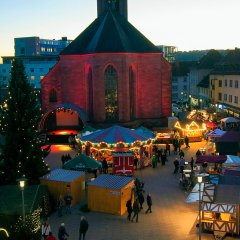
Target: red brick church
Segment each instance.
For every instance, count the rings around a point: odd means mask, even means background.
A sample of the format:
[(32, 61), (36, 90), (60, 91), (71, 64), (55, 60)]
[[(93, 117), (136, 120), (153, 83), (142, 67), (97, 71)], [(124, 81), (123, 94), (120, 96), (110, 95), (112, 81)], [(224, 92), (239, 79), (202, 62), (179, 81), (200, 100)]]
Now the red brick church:
[(41, 128), (56, 128), (66, 126), (77, 126), (89, 122), (95, 125), (119, 124), (129, 126), (134, 126), (145, 123), (162, 125), (167, 117), (171, 115), (171, 66), (164, 58), (162, 52), (132, 25), (127, 21), (127, 0), (98, 0), (98, 17), (67, 47), (61, 52), (59, 61), (41, 82), (42, 96), (42, 106), (45, 114), (41, 122)]

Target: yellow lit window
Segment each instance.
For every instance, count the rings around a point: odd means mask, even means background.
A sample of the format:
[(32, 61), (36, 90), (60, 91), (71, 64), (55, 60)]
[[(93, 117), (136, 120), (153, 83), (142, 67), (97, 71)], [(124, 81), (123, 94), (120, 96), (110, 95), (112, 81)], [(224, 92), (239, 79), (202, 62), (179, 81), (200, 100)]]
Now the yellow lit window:
[(40, 80), (42, 80), (44, 77), (45, 76), (40, 76)]
[(35, 76), (31, 76), (31, 80), (34, 80), (35, 78)]

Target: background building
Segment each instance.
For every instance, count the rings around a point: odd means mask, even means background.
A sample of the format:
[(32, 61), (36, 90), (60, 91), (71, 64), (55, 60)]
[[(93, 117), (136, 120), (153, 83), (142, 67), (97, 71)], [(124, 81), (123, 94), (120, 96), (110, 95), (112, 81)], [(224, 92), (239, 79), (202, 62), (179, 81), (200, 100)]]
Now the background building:
[(54, 121), (57, 128), (63, 125), (75, 125), (79, 123), (73, 113), (72, 120), (68, 115), (64, 118), (61, 114), (61, 123), (60, 116), (57, 110), (66, 103), (70, 105), (71, 109), (78, 109), (78, 113), (82, 112), (81, 119), (87, 117), (91, 123), (100, 126), (117, 123), (132, 126), (144, 123), (150, 126), (167, 124), (167, 117), (171, 115), (171, 66), (166, 60), (160, 50), (127, 21), (125, 8), (119, 7), (127, 1), (108, 1), (98, 0), (98, 6), (107, 6), (103, 9), (98, 10), (98, 18), (88, 27), (66, 48), (61, 52), (59, 61), (49, 73), (42, 81), (42, 102), (45, 113), (42, 125), (46, 127), (48, 122)]

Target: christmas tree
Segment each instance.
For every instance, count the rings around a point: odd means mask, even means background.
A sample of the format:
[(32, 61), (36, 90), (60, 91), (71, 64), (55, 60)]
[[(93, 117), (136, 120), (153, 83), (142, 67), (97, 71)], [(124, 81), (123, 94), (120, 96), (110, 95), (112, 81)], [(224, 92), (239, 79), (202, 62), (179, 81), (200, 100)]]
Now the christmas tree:
[(9, 85), (9, 94), (7, 99), (1, 109), (1, 116), (0, 120), (1, 132), (5, 137), (5, 142), (1, 147), (1, 158), (4, 163), (4, 168), (5, 178), (10, 182), (15, 182), (17, 178), (24, 176), (29, 180), (34, 182), (38, 181), (39, 177), (43, 175), (49, 170), (43, 159), (43, 152), (41, 148), (41, 142), (39, 139), (40, 132), (38, 130), (38, 126), (41, 116), (41, 108), (39, 98), (39, 93), (29, 83), (26, 75), (24, 66), (21, 60), (15, 59), (12, 64), (11, 73), (11, 77)]

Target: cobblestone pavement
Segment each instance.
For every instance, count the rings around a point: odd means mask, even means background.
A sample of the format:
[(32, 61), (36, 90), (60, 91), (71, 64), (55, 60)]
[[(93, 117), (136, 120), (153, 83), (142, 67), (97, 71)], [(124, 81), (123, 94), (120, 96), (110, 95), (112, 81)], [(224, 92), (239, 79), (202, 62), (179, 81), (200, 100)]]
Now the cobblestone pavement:
[[(54, 212), (50, 217), (50, 222), (53, 233), (57, 236), (58, 227), (63, 221), (69, 234), (68, 240), (78, 240), (78, 234), (80, 218), (83, 214), (88, 220), (90, 225), (86, 237), (87, 240), (159, 240), (197, 240), (198, 236), (196, 227), (198, 211), (198, 204), (194, 203), (188, 204), (184, 202), (188, 194), (179, 188), (179, 176), (173, 174), (173, 161), (175, 157), (171, 150), (171, 155), (168, 159), (165, 166), (158, 165), (155, 169), (148, 167), (142, 170), (138, 170), (136, 174), (139, 178), (145, 182), (145, 191), (151, 193), (153, 201), (153, 213), (145, 214), (146, 201), (143, 206), (144, 208), (139, 215), (139, 223), (127, 222), (126, 215), (122, 216), (93, 212), (85, 213), (81, 213), (78, 206), (73, 207), (71, 215), (65, 215), (59, 218)], [(198, 142), (196, 143), (190, 143), (190, 149), (183, 148), (185, 155), (185, 159), (189, 162), (191, 156), (195, 157), (196, 150), (201, 147), (206, 147), (206, 142)], [(54, 151), (48, 156), (47, 161), (51, 167), (55, 168), (61, 165), (60, 157), (62, 153), (61, 151)], [(202, 240), (214, 239), (213, 233), (202, 233)], [(226, 240), (237, 239), (227, 235)], [(69, 150), (70, 154), (73, 156), (74, 152)]]

